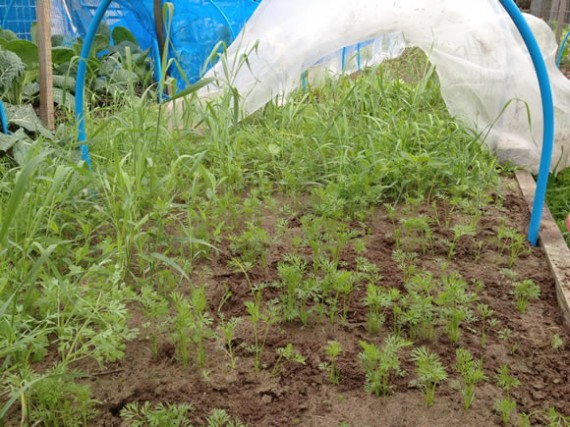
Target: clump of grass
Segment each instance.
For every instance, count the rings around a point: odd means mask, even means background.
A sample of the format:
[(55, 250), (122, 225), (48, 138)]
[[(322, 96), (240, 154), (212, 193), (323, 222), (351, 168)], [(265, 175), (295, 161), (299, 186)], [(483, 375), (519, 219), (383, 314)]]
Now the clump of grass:
[(559, 171), (556, 175), (552, 175), (549, 179), (546, 197), (546, 202), (562, 233), (565, 238), (568, 245), (570, 246), (570, 233), (566, 228), (566, 219), (570, 211), (570, 200), (567, 195), (570, 194), (570, 168)]

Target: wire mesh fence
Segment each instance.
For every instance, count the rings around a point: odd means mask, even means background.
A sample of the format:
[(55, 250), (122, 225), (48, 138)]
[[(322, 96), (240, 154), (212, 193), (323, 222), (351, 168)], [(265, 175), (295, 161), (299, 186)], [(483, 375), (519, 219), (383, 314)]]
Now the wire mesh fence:
[(36, 21), (36, 0), (0, 0), (0, 26), (4, 29), (8, 29), (16, 33), (18, 37), (30, 40), (32, 24)]

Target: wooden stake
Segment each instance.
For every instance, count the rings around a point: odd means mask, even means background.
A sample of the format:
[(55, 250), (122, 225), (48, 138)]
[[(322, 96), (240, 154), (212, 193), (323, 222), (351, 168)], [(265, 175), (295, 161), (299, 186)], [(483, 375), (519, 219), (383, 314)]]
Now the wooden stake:
[(567, 13), (568, 4), (568, 0), (560, 0), (560, 2), (557, 19), (557, 26), (556, 39), (557, 43), (561, 43), (562, 32), (566, 23), (565, 20)]
[(37, 0), (37, 18), (38, 22), (37, 26), (38, 34), (40, 91), (40, 117), (44, 126), (50, 129), (54, 128), (55, 121), (54, 116), (53, 84), (52, 69), (51, 40), (51, 0)]

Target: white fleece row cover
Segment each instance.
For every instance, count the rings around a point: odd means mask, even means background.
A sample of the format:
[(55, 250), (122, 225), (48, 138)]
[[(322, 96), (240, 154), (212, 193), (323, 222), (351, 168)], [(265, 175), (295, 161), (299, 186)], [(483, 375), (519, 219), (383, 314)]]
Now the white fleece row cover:
[[(230, 85), (239, 91), (245, 114), (250, 114), (277, 97), (282, 97), (298, 87), (301, 73), (327, 58), (326, 64), (330, 69), (331, 55), (344, 47), (375, 40), (361, 45), (364, 52), (369, 51), (361, 65), (369, 65), (400, 53), (401, 49), (398, 39), (403, 40), (406, 46), (417, 46), (425, 52), (436, 67), (444, 100), (451, 114), (467, 126), (487, 135), (486, 142), (502, 161), (510, 160), (515, 164), (537, 171), (541, 151), (543, 126), (541, 101), (537, 78), (527, 50), (514, 24), (497, 0), (458, 1), (449, 0), (264, 0), (220, 61), (205, 77), (214, 77), (219, 81), (202, 89), (200, 96), (210, 97)], [(527, 14), (527, 19), (541, 47), (549, 72), (554, 96), (556, 131), (552, 168), (570, 167), (570, 82), (556, 69), (555, 60), (557, 46), (554, 36), (547, 24)], [(354, 58), (355, 50), (352, 46), (350, 56)]]

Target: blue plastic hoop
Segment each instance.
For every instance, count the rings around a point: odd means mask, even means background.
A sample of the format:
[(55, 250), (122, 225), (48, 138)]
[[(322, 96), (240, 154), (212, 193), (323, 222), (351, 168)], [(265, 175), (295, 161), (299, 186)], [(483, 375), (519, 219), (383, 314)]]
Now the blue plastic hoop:
[[(102, 20), (112, 0), (103, 0), (99, 5), (87, 30), (80, 55), (76, 80), (75, 95), (75, 116), (77, 121), (78, 133), (78, 141), (80, 145), (81, 159), (87, 163), (89, 170), (92, 170), (92, 164), (87, 144), (85, 143), (86, 139), (84, 104), (84, 93), (87, 65), (95, 36)], [(158, 77), (157, 81), (161, 81), (161, 64), (157, 47), (155, 44), (155, 73), (155, 77)], [(158, 92), (163, 90), (161, 85)]]
[(0, 99), (0, 119), (2, 126), (3, 131), (4, 135), (9, 133), (8, 128), (8, 122), (3, 102)]
[(557, 55), (556, 64), (559, 69), (560, 67), (560, 66), (564, 49), (566, 44), (568, 41), (570, 37), (570, 31), (569, 31), (564, 38), (562, 43), (559, 48), (558, 54)]
[(96, 33), (105, 13), (109, 6), (112, 0), (103, 0), (97, 8), (94, 16), (88, 28), (80, 55), (76, 79), (75, 98), (75, 108), (78, 131), (78, 141), (80, 145), (81, 159), (86, 162), (90, 171), (92, 168), (92, 164), (87, 144), (85, 143), (86, 139), (85, 119), (84, 110), (84, 94), (87, 63), (89, 59), (92, 46)]
[(537, 246), (541, 219), (544, 204), (553, 149), (554, 137), (554, 108), (551, 87), (547, 69), (538, 43), (529, 25), (513, 0), (500, 0), (500, 3), (510, 16), (521, 35), (531, 57), (532, 61), (538, 80), (541, 96), (543, 115), (543, 140), (541, 158), (528, 233), (528, 239), (532, 245)]

